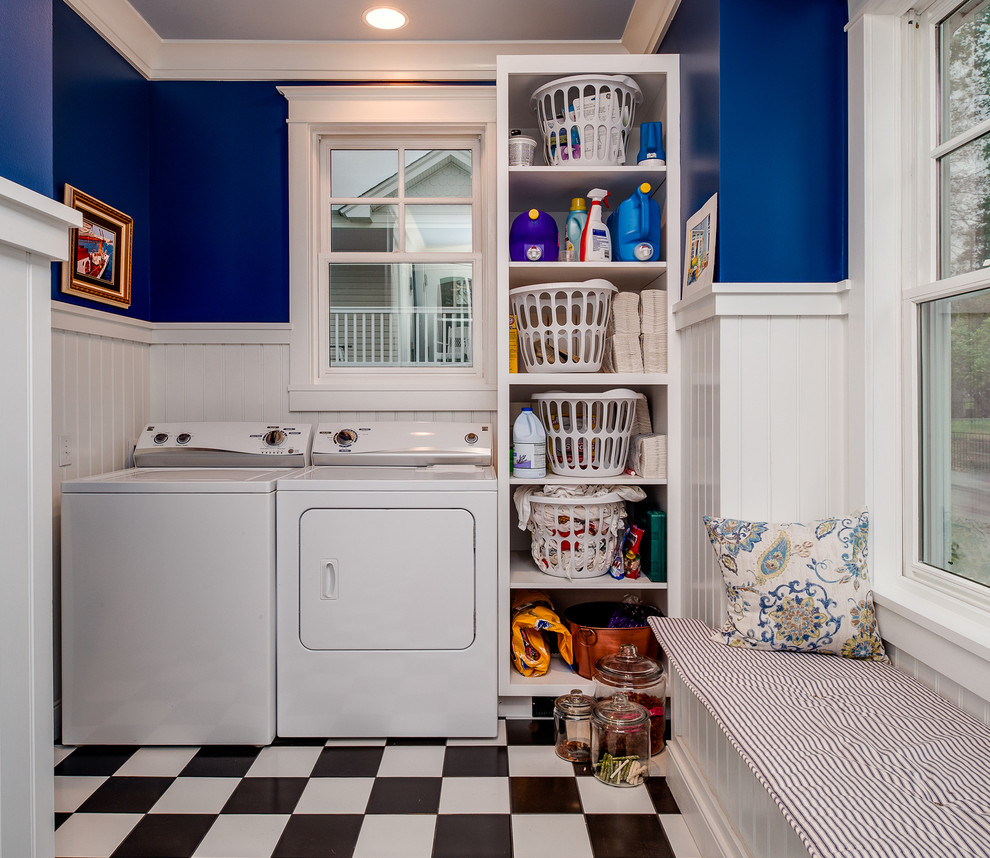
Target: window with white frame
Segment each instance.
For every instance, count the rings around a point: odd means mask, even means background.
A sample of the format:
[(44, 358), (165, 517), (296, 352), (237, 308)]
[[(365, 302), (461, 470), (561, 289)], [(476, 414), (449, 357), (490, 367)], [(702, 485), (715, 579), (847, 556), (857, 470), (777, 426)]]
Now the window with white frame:
[(915, 575), (982, 602), (990, 589), (990, 0), (971, 0), (948, 10), (936, 3), (929, 11), (931, 66), (934, 80), (933, 143), (928, 159), (934, 202), (932, 220), (934, 280), (909, 291), (917, 337), (918, 524)]
[(374, 86), (280, 87), (289, 104), (290, 322), (289, 409), (315, 411), (368, 410), (491, 410), (495, 409), (494, 157), (487, 143), (494, 135), (495, 109), (494, 88), (479, 86)]

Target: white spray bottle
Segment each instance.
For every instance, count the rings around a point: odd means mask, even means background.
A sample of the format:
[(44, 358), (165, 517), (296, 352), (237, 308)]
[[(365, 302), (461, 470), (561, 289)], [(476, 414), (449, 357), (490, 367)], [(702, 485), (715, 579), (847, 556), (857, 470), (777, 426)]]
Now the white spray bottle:
[(603, 203), (607, 208), (608, 190), (596, 188), (588, 192), (587, 197), (592, 201), (581, 239), (580, 256), (580, 261), (597, 262), (611, 262), (611, 239), (603, 218), (602, 209)]

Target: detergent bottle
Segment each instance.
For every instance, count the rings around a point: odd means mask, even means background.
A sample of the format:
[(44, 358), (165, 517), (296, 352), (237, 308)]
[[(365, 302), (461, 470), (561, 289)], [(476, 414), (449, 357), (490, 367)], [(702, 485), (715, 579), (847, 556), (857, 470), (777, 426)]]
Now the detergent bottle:
[(514, 476), (528, 478), (541, 479), (546, 476), (547, 459), (546, 450), (546, 432), (538, 417), (534, 414), (530, 406), (525, 406), (514, 422), (512, 435), (513, 449), (513, 463), (512, 472)]
[(509, 239), (510, 260), (528, 262), (557, 262), (559, 249), (557, 224), (551, 215), (534, 208), (518, 215), (511, 224)]
[(565, 223), (565, 261), (575, 262), (580, 260), (581, 239), (588, 215), (584, 198), (572, 198), (570, 210)]
[(608, 226), (613, 247), (615, 261), (637, 261), (641, 262), (656, 261), (660, 259), (661, 229), (661, 214), (659, 204), (649, 195), (652, 189), (650, 183), (644, 182), (627, 198), (622, 201), (608, 220)]
[(612, 257), (610, 236), (603, 219), (602, 209), (603, 203), (607, 208), (608, 190), (597, 188), (588, 192), (587, 197), (591, 199), (591, 206), (584, 229), (582, 233), (580, 252), (580, 261), (597, 262), (610, 262)]

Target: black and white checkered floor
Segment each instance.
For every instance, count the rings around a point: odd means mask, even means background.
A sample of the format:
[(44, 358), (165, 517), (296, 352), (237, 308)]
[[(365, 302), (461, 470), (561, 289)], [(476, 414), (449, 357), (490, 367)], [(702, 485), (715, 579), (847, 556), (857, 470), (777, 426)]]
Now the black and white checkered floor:
[(55, 747), (56, 858), (134, 858), (156, 856), (176, 858), (308, 858), (313, 855), (358, 858), (691, 858), (700, 855), (666, 786), (663, 753), (653, 758), (649, 781), (640, 787), (621, 789), (598, 783), (587, 766), (564, 762), (554, 754), (551, 720), (512, 720), (500, 722), (498, 738), (489, 740), (278, 740), (269, 747)]

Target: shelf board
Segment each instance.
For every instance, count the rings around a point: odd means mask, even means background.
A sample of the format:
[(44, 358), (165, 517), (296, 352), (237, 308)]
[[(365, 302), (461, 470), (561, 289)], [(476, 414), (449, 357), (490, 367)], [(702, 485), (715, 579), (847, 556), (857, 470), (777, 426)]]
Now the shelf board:
[(650, 262), (609, 262), (600, 264), (585, 262), (509, 262), (509, 288), (553, 282), (580, 282), (597, 278), (605, 279), (619, 289), (648, 287), (666, 276), (668, 264), (664, 261)]
[(667, 582), (653, 582), (644, 575), (637, 579), (615, 579), (607, 574), (592, 578), (570, 579), (553, 576), (541, 572), (527, 552), (517, 551), (511, 553), (509, 580), (509, 588), (522, 589), (537, 589), (600, 590), (613, 588), (632, 589), (667, 589)]
[(577, 165), (509, 167), (509, 206), (512, 211), (535, 207), (550, 212), (568, 212), (572, 197), (585, 197), (589, 190), (598, 187), (609, 191), (612, 210), (644, 181), (651, 185), (651, 195), (656, 195), (665, 183), (667, 168), (654, 163), (634, 164), (622, 166)]
[(615, 476), (608, 476), (596, 477), (592, 474), (578, 476), (558, 475), (548, 470), (546, 477), (541, 479), (510, 477), (510, 485), (562, 485), (567, 484), (590, 485), (610, 484), (623, 485), (666, 485), (668, 482), (667, 478), (647, 478), (636, 475), (623, 474)]
[(518, 386), (559, 386), (568, 388), (575, 387), (601, 387), (606, 388), (615, 387), (666, 386), (670, 381), (667, 373), (602, 373), (534, 372), (509, 373), (509, 385), (513, 387)]
[(542, 676), (525, 677), (510, 666), (509, 695), (559, 696), (577, 688), (589, 694), (593, 686), (592, 680), (584, 678), (570, 669), (560, 657), (555, 655), (551, 657), (551, 663), (547, 673)]

